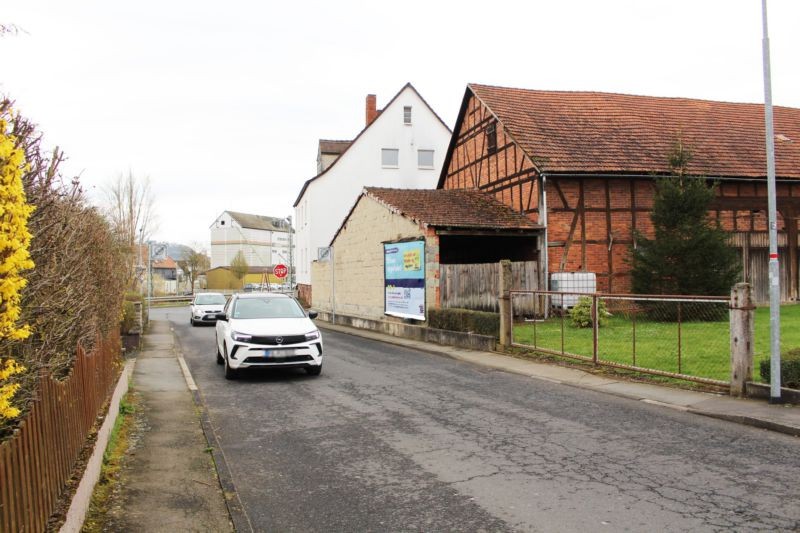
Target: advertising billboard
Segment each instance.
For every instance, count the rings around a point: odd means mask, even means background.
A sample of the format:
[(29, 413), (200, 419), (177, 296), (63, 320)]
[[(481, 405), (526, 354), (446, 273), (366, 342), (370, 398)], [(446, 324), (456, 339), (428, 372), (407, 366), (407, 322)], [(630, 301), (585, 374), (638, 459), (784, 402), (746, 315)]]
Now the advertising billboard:
[(385, 312), (388, 315), (425, 321), (425, 240), (397, 243), (384, 243), (384, 250)]

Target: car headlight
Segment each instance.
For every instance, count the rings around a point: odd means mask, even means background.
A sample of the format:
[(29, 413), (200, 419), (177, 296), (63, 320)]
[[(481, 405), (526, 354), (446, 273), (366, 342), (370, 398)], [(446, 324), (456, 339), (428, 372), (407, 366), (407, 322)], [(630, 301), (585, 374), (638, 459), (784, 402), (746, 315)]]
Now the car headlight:
[(305, 334), (305, 339), (308, 341), (314, 340), (320, 338), (320, 334), (318, 330), (316, 330)]
[(252, 335), (242, 333), (234, 331), (231, 333), (233, 340), (241, 342), (248, 342), (252, 339)]

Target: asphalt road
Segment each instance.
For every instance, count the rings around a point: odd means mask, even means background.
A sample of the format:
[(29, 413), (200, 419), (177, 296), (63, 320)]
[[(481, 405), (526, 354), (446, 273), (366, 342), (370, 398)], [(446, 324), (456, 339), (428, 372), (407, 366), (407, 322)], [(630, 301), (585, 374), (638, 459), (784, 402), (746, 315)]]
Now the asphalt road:
[(324, 332), (325, 362), (321, 377), (307, 377), (302, 370), (251, 374), (236, 382), (226, 381), (214, 358), (214, 327), (190, 328), (187, 308), (153, 310), (153, 318), (172, 320), (185, 357), (205, 401), (248, 517), (257, 531), (659, 531), (800, 530), (800, 439), (589, 391), (495, 371), (438, 356), (332, 332)]

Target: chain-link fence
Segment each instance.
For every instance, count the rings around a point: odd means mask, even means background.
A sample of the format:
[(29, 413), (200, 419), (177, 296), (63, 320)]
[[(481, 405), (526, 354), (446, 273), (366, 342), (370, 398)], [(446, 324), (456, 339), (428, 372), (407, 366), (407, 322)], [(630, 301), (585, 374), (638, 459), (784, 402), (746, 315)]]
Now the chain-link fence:
[(728, 385), (730, 378), (730, 346), (729, 299), (723, 297), (653, 296), (541, 291), (511, 291), (513, 321), (512, 344), (543, 352), (590, 361), (600, 364), (718, 385)]

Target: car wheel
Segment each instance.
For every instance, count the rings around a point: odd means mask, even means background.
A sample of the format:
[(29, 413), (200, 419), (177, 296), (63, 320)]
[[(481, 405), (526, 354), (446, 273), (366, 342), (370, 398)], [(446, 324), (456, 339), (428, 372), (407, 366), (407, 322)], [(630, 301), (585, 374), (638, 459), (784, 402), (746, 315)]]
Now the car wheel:
[(224, 364), (224, 359), (222, 355), (219, 350), (219, 346), (217, 341), (216, 343), (216, 339), (215, 337), (216, 355), (216, 361), (218, 365), (220, 365)]
[(225, 349), (224, 366), (225, 378), (228, 380), (234, 380), (238, 378), (238, 371), (230, 367), (229, 363), (229, 359), (227, 355), (227, 349)]
[(322, 367), (321, 363), (319, 366), (309, 366), (305, 368), (306, 371), (308, 375), (313, 376), (319, 376), (321, 373)]
[(194, 326), (195, 328), (196, 324), (194, 320), (193, 317), (190, 317), (190, 323), (193, 328)]

